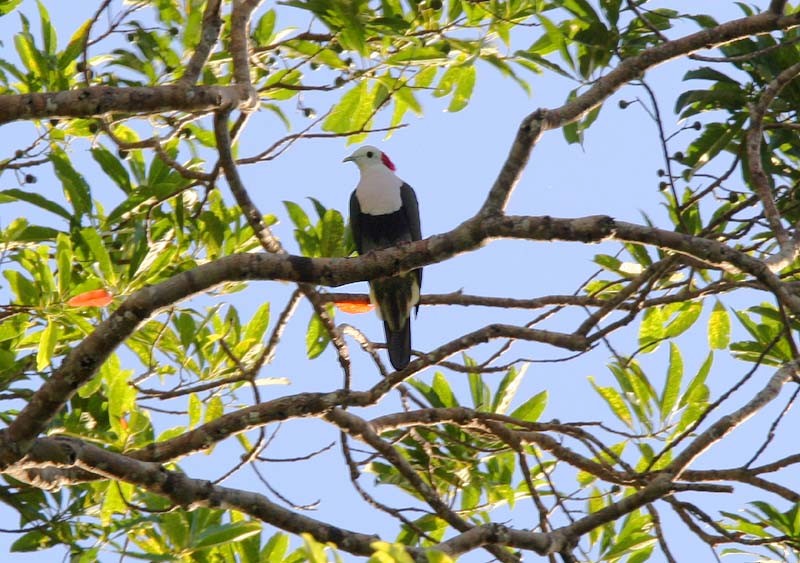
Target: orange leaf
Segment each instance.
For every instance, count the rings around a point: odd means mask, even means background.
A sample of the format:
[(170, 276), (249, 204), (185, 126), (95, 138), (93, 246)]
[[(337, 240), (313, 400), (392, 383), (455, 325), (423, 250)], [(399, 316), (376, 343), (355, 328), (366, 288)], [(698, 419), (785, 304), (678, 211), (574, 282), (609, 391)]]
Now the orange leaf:
[(108, 305), (113, 299), (113, 295), (104, 289), (98, 289), (85, 292), (71, 298), (67, 303), (69, 306), (78, 307), (103, 307)]
[(351, 314), (359, 314), (371, 311), (375, 307), (369, 302), (351, 300), (353, 301), (338, 301), (334, 303), (336, 307), (343, 312)]

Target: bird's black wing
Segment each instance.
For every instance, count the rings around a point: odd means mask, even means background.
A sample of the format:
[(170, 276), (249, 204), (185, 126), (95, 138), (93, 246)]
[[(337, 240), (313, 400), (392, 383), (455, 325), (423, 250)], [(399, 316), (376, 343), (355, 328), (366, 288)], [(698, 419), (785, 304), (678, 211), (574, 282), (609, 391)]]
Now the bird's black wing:
[(361, 208), (355, 191), (353, 191), (350, 200), (350, 225), (354, 243), (357, 251), (359, 255), (363, 253), (363, 243), (361, 229)]
[[(422, 239), (420, 217), (418, 203), (416, 195), (414, 191), (405, 181), (401, 187), (401, 195), (402, 209), (405, 211), (406, 219), (408, 223), (412, 241), (417, 241)], [(418, 286), (421, 294), (422, 269), (420, 268), (414, 271), (416, 273)], [(414, 311), (418, 313), (419, 303), (417, 303)]]
[(412, 241), (422, 240), (418, 203), (415, 192), (406, 182), (401, 187), (401, 198), (402, 206), (405, 211), (406, 217), (410, 230)]

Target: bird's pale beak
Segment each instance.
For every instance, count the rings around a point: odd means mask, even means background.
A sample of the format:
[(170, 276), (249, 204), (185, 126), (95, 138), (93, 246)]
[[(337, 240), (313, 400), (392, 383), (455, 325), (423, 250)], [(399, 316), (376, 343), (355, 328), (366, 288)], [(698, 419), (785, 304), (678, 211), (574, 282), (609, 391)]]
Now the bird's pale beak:
[(342, 162), (349, 162), (347, 161), (353, 162), (355, 161), (355, 157), (351, 155), (343, 159)]

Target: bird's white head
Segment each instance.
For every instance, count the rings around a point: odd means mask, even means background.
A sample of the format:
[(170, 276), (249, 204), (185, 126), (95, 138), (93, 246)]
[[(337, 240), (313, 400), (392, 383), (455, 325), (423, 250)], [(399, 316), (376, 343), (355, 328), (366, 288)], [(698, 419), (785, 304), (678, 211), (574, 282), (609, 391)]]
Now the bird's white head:
[(363, 171), (378, 166), (385, 167), (393, 172), (397, 169), (394, 164), (387, 155), (374, 146), (367, 145), (359, 148), (343, 160), (343, 162), (353, 162)]

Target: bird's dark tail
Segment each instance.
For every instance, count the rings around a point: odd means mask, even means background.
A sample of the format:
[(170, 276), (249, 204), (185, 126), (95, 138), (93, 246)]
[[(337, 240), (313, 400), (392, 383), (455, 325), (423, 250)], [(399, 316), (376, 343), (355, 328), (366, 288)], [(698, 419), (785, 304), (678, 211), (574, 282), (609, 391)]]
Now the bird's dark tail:
[(389, 356), (392, 365), (396, 370), (400, 370), (406, 367), (410, 361), (411, 349), (411, 343), (410, 318), (407, 317), (403, 327), (398, 331), (391, 330), (388, 323), (384, 322), (384, 328)]

